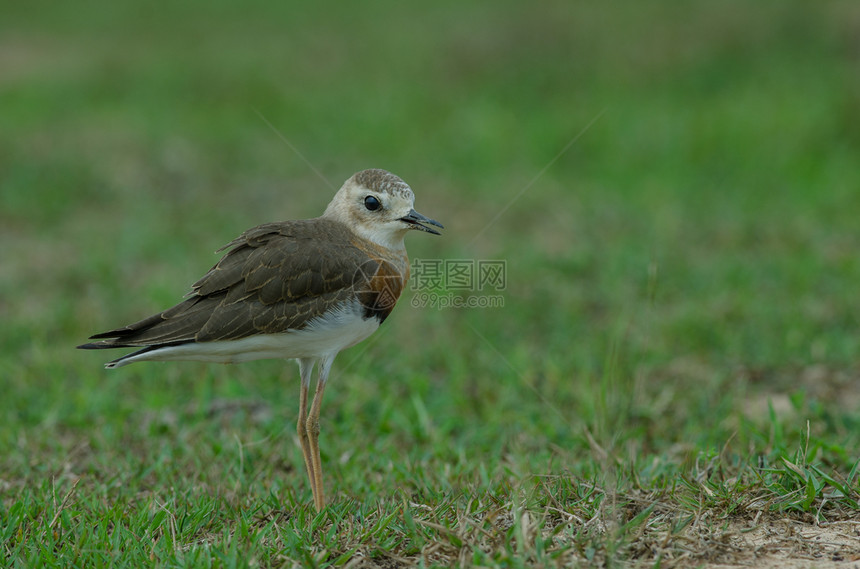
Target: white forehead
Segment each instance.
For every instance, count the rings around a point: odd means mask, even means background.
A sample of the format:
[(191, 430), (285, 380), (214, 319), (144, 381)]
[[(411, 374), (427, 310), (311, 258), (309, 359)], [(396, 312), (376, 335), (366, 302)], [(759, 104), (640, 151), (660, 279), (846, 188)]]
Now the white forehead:
[(351, 180), (355, 186), (380, 194), (387, 194), (394, 197), (402, 199), (410, 203), (414, 202), (414, 194), (410, 187), (399, 177), (385, 170), (379, 169), (369, 169), (357, 173), (352, 176)]

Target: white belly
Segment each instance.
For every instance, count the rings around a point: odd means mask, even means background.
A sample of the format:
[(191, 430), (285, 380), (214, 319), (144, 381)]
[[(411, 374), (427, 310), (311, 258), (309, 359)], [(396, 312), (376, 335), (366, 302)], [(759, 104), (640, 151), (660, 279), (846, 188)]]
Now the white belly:
[(304, 329), (275, 334), (261, 334), (236, 340), (190, 343), (156, 349), (118, 361), (116, 367), (139, 361), (200, 361), (220, 363), (236, 363), (260, 359), (291, 358), (319, 358), (326, 355), (335, 355), (340, 351), (356, 344), (370, 336), (379, 327), (379, 321), (375, 318), (363, 319), (359, 302), (344, 306), (312, 321)]

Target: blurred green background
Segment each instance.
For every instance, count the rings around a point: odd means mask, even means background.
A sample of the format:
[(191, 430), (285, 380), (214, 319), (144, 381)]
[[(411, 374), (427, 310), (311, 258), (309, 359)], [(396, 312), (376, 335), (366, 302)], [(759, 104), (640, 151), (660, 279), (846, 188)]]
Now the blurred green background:
[[(75, 351), (88, 335), (122, 325), (171, 305), (218, 259), (212, 252), (253, 224), (319, 215), (343, 180), (359, 169), (379, 166), (400, 175), (415, 189), (417, 210), (446, 224), (445, 236), (409, 235), (412, 258), (506, 259), (505, 306), (498, 309), (416, 309), (405, 299), (372, 341), (337, 358), (323, 410), (322, 442), (329, 491), (336, 497), (386, 497), (393, 488), (456, 490), (505, 478), (503, 472), (600, 473), (585, 428), (600, 446), (634, 466), (662, 460), (670, 473), (682, 472), (699, 454), (728, 446), (740, 462), (795, 450), (808, 418), (821, 461), (846, 470), (857, 458), (860, 418), (858, 299), (860, 233), (860, 6), (855, 2), (551, 2), (317, 3), (308, 2), (6, 3), (0, 23), (0, 375), (0, 447), (5, 507), (57, 477), (85, 474), (109, 503), (140, 500), (140, 486), (167, 494), (164, 479), (188, 492), (234, 480), (237, 440), (269, 439), (243, 455), (239, 483), (245, 495), (292, 487), (301, 503), (310, 497), (292, 438), (299, 386), (295, 366), (273, 361), (230, 367), (191, 363), (137, 365), (106, 373), (100, 365), (113, 354)], [(219, 413), (224, 401), (237, 403), (238, 413)]]

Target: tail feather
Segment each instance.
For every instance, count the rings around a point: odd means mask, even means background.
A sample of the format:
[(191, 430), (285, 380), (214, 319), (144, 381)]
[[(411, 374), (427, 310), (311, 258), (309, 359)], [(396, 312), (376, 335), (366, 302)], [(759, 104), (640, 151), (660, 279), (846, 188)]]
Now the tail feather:
[(84, 344), (76, 346), (77, 349), (86, 349), (90, 350), (97, 349), (109, 349), (114, 348), (135, 347), (128, 344), (118, 343), (114, 341), (104, 340), (105, 341), (93, 342)]
[(90, 343), (77, 346), (78, 349), (100, 349), (121, 348), (138, 347), (139, 349), (109, 362), (105, 363), (105, 368), (111, 369), (123, 366), (133, 362), (127, 360), (144, 353), (163, 348), (188, 343), (183, 341), (158, 344), (146, 346), (143, 347), (120, 343), (115, 343), (109, 340)]
[(165, 347), (165, 345), (154, 345), (145, 347), (125, 355), (109, 362), (105, 363), (105, 369), (111, 369), (120, 367), (132, 362), (126, 360), (143, 353)]
[[(164, 314), (168, 311), (163, 311), (127, 326), (105, 332), (92, 335), (88, 339), (110, 339), (105, 342), (99, 342), (91, 344), (84, 345), (94, 347), (83, 349), (94, 349), (112, 347), (128, 347), (120, 345), (121, 338), (126, 337), (143, 332), (164, 321)], [(107, 343), (111, 345), (100, 345)]]

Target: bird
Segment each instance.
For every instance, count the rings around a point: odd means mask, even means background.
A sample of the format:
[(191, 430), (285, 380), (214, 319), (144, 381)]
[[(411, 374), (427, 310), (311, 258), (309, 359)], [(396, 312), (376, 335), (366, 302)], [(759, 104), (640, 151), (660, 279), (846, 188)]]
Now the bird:
[[(260, 359), (297, 359), (301, 384), (297, 431), (316, 510), (321, 512), (325, 504), (319, 443), (321, 403), (335, 356), (341, 351), (366, 339), (388, 318), (409, 278), (409, 262), (404, 243), (406, 233), (415, 230), (441, 236), (442, 224), (415, 211), (413, 189), (399, 177), (383, 169), (369, 169), (358, 172), (345, 181), (319, 218), (266, 223), (247, 230), (216, 252), (226, 252), (204, 276), (195, 282), (181, 303), (130, 325), (90, 336), (93, 341), (76, 347), (83, 349), (138, 348), (104, 365), (110, 369), (145, 361), (192, 361), (236, 363)], [(318, 366), (316, 387), (308, 409), (310, 383), (314, 366)]]

